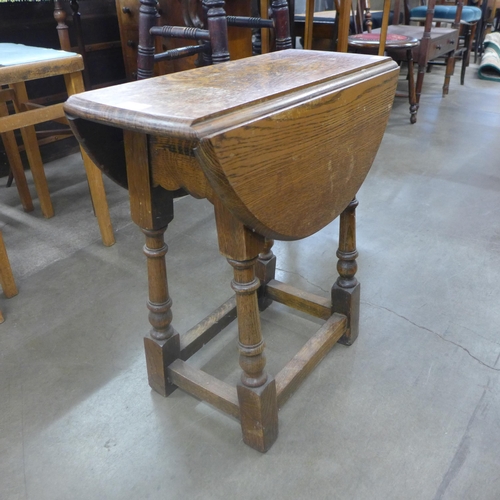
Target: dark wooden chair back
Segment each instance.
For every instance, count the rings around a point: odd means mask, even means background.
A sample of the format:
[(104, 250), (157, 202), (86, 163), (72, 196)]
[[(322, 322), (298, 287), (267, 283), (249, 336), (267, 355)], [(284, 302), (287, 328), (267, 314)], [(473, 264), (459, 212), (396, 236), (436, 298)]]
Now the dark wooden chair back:
[[(290, 33), (288, 4), (286, 0), (273, 0), (271, 6), (271, 14), (270, 19), (238, 16), (227, 16), (224, 7), (226, 3), (222, 0), (202, 0), (203, 17), (202, 22), (203, 27), (157, 26), (159, 17), (156, 6), (156, 0), (141, 0), (141, 6), (139, 12), (139, 31), (138, 64), (137, 79), (150, 78), (154, 73), (154, 64), (159, 61), (170, 60), (191, 56), (199, 54), (198, 65), (216, 64), (230, 60), (227, 30), (229, 26), (252, 29), (261, 28), (269, 28), (275, 30), (275, 46), (276, 50), (292, 48)], [(197, 41), (198, 44), (155, 53), (155, 36)]]

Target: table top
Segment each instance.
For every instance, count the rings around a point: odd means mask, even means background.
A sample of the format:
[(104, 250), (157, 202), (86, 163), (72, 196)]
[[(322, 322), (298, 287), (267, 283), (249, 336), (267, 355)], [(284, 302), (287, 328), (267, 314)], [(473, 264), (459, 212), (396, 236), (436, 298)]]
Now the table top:
[[(233, 126), (262, 114), (277, 110), (303, 100), (316, 92), (325, 93), (345, 85), (348, 81), (353, 84), (369, 77), (370, 72), (377, 73), (393, 69), (390, 59), (367, 55), (312, 51), (286, 50), (264, 55), (196, 69), (92, 91), (70, 97), (65, 106), (67, 112), (93, 121), (109, 123), (126, 129), (177, 137), (199, 137), (215, 131), (221, 126)], [(220, 124), (219, 118), (224, 118), (224, 123)]]
[[(394, 96), (399, 68), (390, 58), (358, 54), (294, 50), (287, 50), (93, 91), (71, 96), (65, 105), (66, 113), (84, 123), (97, 122), (100, 127), (127, 130), (150, 139), (140, 158), (129, 142), (129, 173), (141, 170), (146, 158), (154, 183), (173, 191), (170, 178), (194, 196), (218, 197), (230, 212), (247, 226), (266, 237), (287, 240), (303, 238), (316, 232), (337, 217), (356, 194), (370, 168), (382, 139)], [(94, 147), (106, 148), (106, 139), (100, 133)], [(89, 125), (80, 130), (93, 128)]]

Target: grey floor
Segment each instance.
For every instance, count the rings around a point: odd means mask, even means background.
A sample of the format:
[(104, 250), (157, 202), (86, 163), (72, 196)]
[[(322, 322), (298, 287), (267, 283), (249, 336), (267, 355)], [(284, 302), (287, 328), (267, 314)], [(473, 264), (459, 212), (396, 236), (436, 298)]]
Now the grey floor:
[[(143, 237), (129, 219), (127, 193), (107, 183), (117, 243), (111, 248), (103, 248), (91, 210), (80, 158), (76, 155), (46, 166), (56, 217), (44, 221), (37, 205), (34, 214), (23, 214), (15, 190), (0, 188), (0, 206), (3, 230), (20, 294), (8, 301), (0, 294), (0, 305), (7, 320), (0, 327), (0, 496), (1, 500), (112, 499), (500, 499), (500, 108), (500, 84), (479, 81), (472, 66), (462, 88), (454, 75), (449, 96), (441, 99), (442, 68), (426, 76), (417, 125), (409, 125), (407, 102), (397, 98), (377, 160), (359, 194), (358, 224), (359, 276), (362, 287), (360, 337), (352, 347), (336, 346), (280, 412), (280, 438), (265, 456), (243, 445), (238, 422), (178, 390), (167, 400), (148, 389), (141, 337), (147, 332), (145, 259), (142, 254)], [(218, 253), (211, 205), (187, 197), (176, 202), (176, 217), (167, 234), (169, 275), (176, 329), (183, 332), (230, 296), (231, 268)], [(336, 275), (337, 224), (333, 224), (309, 239), (293, 243), (276, 243), (279, 279), (327, 297)], [(319, 327), (317, 323), (276, 304), (262, 315), (270, 373), (275, 373)], [(235, 327), (229, 328), (192, 361), (223, 380), (234, 381), (238, 375)]]

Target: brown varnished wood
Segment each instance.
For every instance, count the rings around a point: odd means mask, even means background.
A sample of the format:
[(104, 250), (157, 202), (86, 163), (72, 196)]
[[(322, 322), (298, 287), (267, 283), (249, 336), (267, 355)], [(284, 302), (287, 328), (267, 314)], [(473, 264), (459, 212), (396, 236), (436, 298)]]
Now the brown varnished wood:
[(204, 372), (193, 368), (187, 363), (179, 359), (169, 365), (168, 370), (168, 375), (173, 384), (200, 399), (207, 402), (222, 411), (236, 418), (240, 418), (240, 410), (236, 388), (227, 384)]
[[(267, 237), (283, 239), (301, 238), (313, 233), (337, 216), (357, 191), (373, 160), (380, 142), (393, 98), (396, 69), (388, 60), (373, 58), (364, 59), (364, 73), (357, 72), (360, 56), (348, 54), (308, 53), (284, 51), (234, 62), (229, 70), (225, 64), (197, 69), (197, 79), (192, 79), (188, 71), (143, 82), (134, 82), (123, 87), (119, 93), (106, 88), (89, 98), (71, 100), (67, 110), (87, 119), (98, 121), (104, 114), (109, 124), (185, 141), (200, 141), (195, 153), (212, 187), (234, 213), (247, 225)], [(294, 183), (282, 183), (278, 172), (286, 167)], [(297, 216), (307, 204), (313, 215), (309, 221)], [(261, 88), (267, 73), (274, 84), (264, 93)], [(330, 148), (323, 137), (336, 137), (337, 148)], [(313, 188), (316, 183), (331, 187), (318, 194)], [(295, 207), (292, 213), (285, 209), (293, 198)], [(372, 120), (373, 126), (364, 127), (363, 118)], [(259, 186), (260, 197), (253, 197), (256, 182)], [(262, 153), (258, 156), (252, 153), (257, 143)], [(250, 122), (253, 134), (242, 132)], [(289, 140), (293, 136), (301, 137), (305, 134), (308, 140)], [(157, 104), (151, 103), (150, 95), (157, 95)], [(297, 111), (296, 103), (309, 101)], [(168, 166), (163, 166), (165, 176), (169, 176)], [(331, 165), (329, 169), (319, 168), (326, 163)], [(355, 154), (357, 169), (352, 168)], [(312, 166), (307, 169), (303, 168), (305, 162)], [(311, 123), (318, 123), (312, 132)], [(286, 149), (289, 154), (279, 156)], [(334, 191), (342, 195), (331, 196)]]
[(219, 249), (220, 253), (227, 258), (239, 261), (247, 261), (256, 259), (264, 246), (264, 237), (252, 231), (238, 220), (233, 215), (218, 198), (214, 199), (215, 218), (217, 227)]
[(277, 260), (272, 250), (275, 241), (271, 239), (265, 239), (263, 248), (258, 257), (255, 267), (256, 275), (260, 281), (261, 286), (258, 292), (259, 309), (263, 311), (272, 304), (272, 300), (266, 292), (266, 285), (275, 278), (276, 264)]
[(243, 440), (250, 446), (262, 452), (267, 451), (277, 438), (278, 426), (276, 388), (273, 377), (265, 371), (266, 359), (264, 351), (265, 344), (262, 336), (257, 293), (261, 283), (255, 274), (255, 264), (261, 251), (264, 247), (264, 237), (251, 231), (232, 215), (217, 198), (215, 204), (215, 212), (220, 252), (227, 257), (234, 272), (234, 278), (231, 285), (236, 295), (239, 343), (239, 363), (242, 370), (241, 379), (237, 386)]
[(238, 398), (240, 409), (240, 417), (243, 436), (243, 441), (249, 446), (263, 453), (269, 450), (278, 437), (278, 411), (276, 389), (276, 384), (274, 378), (269, 378), (262, 386), (255, 388), (248, 387), (241, 383), (237, 385)]
[(277, 400), (280, 409), (296, 390), (303, 381), (325, 356), (345, 332), (346, 322), (346, 317), (338, 314), (333, 314), (318, 331), (276, 376)]
[(181, 336), (180, 341), (180, 359), (187, 360), (213, 338), (236, 318), (237, 314), (235, 297), (233, 296), (199, 323)]
[(150, 337), (144, 339), (147, 363), (149, 384), (160, 394), (169, 395), (176, 387), (167, 381), (167, 368), (170, 363), (179, 357), (180, 347), (179, 335), (172, 326), (172, 301), (169, 294), (165, 258), (168, 248), (164, 241), (165, 230), (173, 218), (173, 200), (169, 193), (160, 188), (156, 189), (152, 186), (149, 173), (147, 136), (125, 130), (124, 134), (131, 213), (132, 219), (142, 230), (146, 238), (144, 250), (147, 260), (149, 296), (147, 306), (149, 310), (149, 321), (151, 325)]
[(157, 229), (166, 228), (173, 218), (173, 202), (172, 195), (165, 190), (154, 185), (151, 181), (149, 173), (149, 152), (148, 139), (145, 134), (135, 133), (124, 130), (124, 136), (125, 152), (128, 183), (132, 219), (139, 227), (147, 229)]
[(141, 228), (146, 238), (146, 243), (144, 247), (144, 253), (147, 259), (149, 297), (147, 304), (149, 311), (148, 319), (151, 325), (150, 337), (145, 337), (144, 341), (149, 383), (151, 387), (162, 395), (167, 396), (177, 388), (167, 378), (167, 368), (180, 354), (180, 340), (179, 335), (172, 326), (172, 301), (169, 294), (165, 258), (168, 248), (164, 241), (164, 233), (166, 228), (154, 229)]
[(276, 280), (272, 280), (266, 285), (265, 293), (266, 297), (278, 302), (316, 317), (327, 320), (332, 314), (332, 307), (331, 300), (316, 295), (311, 293), (300, 290), (292, 286)]
[(355, 275), (357, 271), (357, 261), (358, 253), (356, 247), (356, 218), (355, 213), (358, 203), (356, 199), (353, 199), (340, 216), (339, 229), (339, 246), (337, 252), (338, 261), (337, 268), (339, 275), (331, 290), (332, 304), (333, 311), (347, 316), (346, 332), (339, 342), (350, 346), (358, 337), (359, 329), (360, 285)]
[[(267, 113), (273, 113), (309, 100), (318, 95), (342, 91), (346, 86), (355, 85), (378, 75), (391, 75), (392, 79), (384, 85), (392, 87), (397, 70), (390, 59), (364, 55), (286, 50), (240, 60), (225, 64), (166, 75), (151, 79), (93, 91), (73, 97), (65, 104), (67, 113), (77, 115), (81, 118), (144, 133), (169, 137), (173, 139), (194, 140), (237, 126), (241, 126)], [(385, 93), (385, 87), (377, 84), (378, 80), (372, 80), (373, 92)], [(382, 102), (379, 107), (386, 109)]]
[[(355, 264), (354, 206), (351, 202), (372, 161), (390, 110), (398, 72), (396, 65), (386, 58), (341, 54), (285, 51), (153, 79), (71, 97), (65, 108), (83, 143), (93, 123), (104, 131), (115, 128), (123, 131), (132, 217), (146, 235), (145, 253), (148, 260), (150, 322), (153, 328), (145, 342), (150, 386), (166, 396), (177, 386), (240, 419), (244, 443), (265, 453), (278, 437), (278, 404), (283, 403), (331, 348), (357, 320), (359, 300), (353, 295)], [(238, 343), (241, 380), (234, 389), (180, 360), (188, 358), (235, 316), (234, 300), (226, 303), (182, 337), (174, 329), (166, 274), (164, 232), (173, 215), (172, 199), (180, 188), (198, 197), (206, 197), (213, 203), (220, 251), (232, 267), (238, 326)], [(339, 249), (341, 304), (302, 292), (274, 280), (275, 260), (272, 250), (272, 236), (282, 239), (300, 238), (322, 227), (342, 211)], [(266, 370), (265, 345), (260, 322), (258, 298), (264, 309), (275, 300), (326, 320), (326, 323), (282, 371), (277, 383)], [(357, 145), (351, 150), (342, 149), (350, 134), (356, 135)], [(99, 149), (98, 141), (92, 136), (86, 147)], [(310, 190), (323, 201), (320, 209), (311, 197)], [(156, 209), (163, 196), (167, 211)], [(363, 127), (365, 116), (373, 127)], [(150, 99), (152, 95), (158, 96), (154, 105)], [(314, 227), (305, 229), (304, 220)], [(271, 194), (268, 182), (276, 189)]]
[(154, 185), (160, 186), (169, 191), (175, 191), (182, 188), (189, 192), (192, 196), (196, 198), (213, 200), (215, 195), (212, 188), (203, 172), (199, 167), (198, 161), (195, 157), (194, 150), (195, 143), (191, 141), (184, 141), (172, 140), (168, 138), (159, 136), (149, 136), (149, 146), (153, 177), (152, 181)]
[[(250, 227), (269, 238), (291, 240), (305, 237), (313, 234), (337, 217), (361, 185), (375, 156), (378, 146), (371, 148), (368, 143), (371, 139), (378, 145), (382, 137), (385, 124), (380, 128), (365, 127), (363, 120), (356, 120), (356, 113), (362, 114), (366, 120), (380, 121), (382, 115), (391, 105), (394, 96), (388, 92), (377, 97), (385, 102), (385, 110), (372, 105), (369, 89), (373, 89), (373, 82), (363, 82), (342, 91), (344, 100), (335, 92), (314, 101), (299, 115), (293, 108), (282, 111), (252, 123), (253, 134), (239, 127), (202, 140), (197, 152), (206, 174), (218, 195), (223, 197), (228, 208)], [(336, 147), (332, 149), (329, 143), (323, 139), (329, 136), (336, 136)], [(382, 78), (379, 85), (385, 85), (392, 79), (389, 74)], [(283, 178), (284, 172), (294, 182), (288, 182)], [(309, 213), (308, 218), (300, 217), (305, 210)], [(353, 164), (355, 155), (358, 168), (354, 169)], [(260, 151), (258, 157), (254, 152), (258, 146)], [(257, 196), (255, 191), (256, 184), (260, 185)], [(325, 189), (314, 189), (321, 184)], [(285, 150), (289, 153), (285, 156), (280, 153)], [(346, 100), (353, 106), (345, 106)], [(330, 168), (324, 169), (325, 161)], [(360, 143), (368, 147), (359, 148)]]

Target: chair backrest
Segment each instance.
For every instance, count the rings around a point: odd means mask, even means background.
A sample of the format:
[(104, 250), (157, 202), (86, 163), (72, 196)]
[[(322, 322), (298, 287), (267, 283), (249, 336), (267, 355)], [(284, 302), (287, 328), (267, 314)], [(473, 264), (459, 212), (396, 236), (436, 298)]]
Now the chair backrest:
[[(273, 0), (271, 4), (271, 19), (267, 19), (238, 16), (227, 16), (224, 9), (225, 0), (203, 0), (203, 28), (171, 26), (156, 26), (159, 17), (156, 8), (156, 0), (141, 0), (139, 23), (138, 67), (137, 75), (139, 79), (150, 78), (154, 73), (154, 64), (159, 61), (168, 60), (200, 54), (199, 65), (216, 64), (229, 61), (228, 26), (251, 29), (260, 28), (271, 28), (275, 30), (275, 38), (276, 50), (282, 50), (292, 47), (290, 34), (288, 5), (286, 0)], [(155, 36), (199, 41), (198, 45), (192, 45), (155, 54)]]

